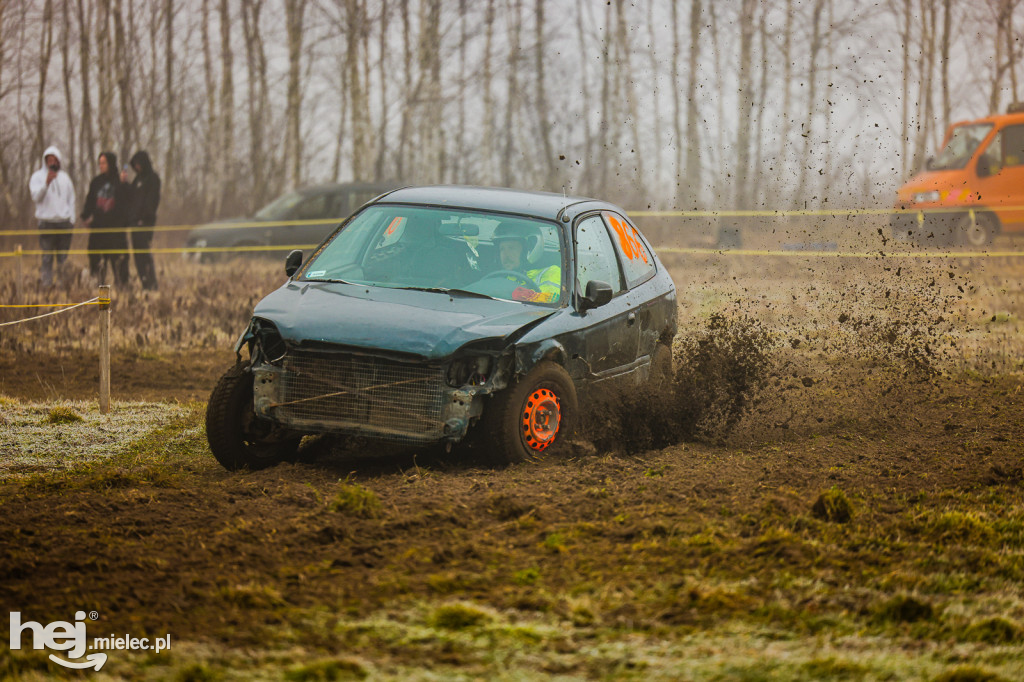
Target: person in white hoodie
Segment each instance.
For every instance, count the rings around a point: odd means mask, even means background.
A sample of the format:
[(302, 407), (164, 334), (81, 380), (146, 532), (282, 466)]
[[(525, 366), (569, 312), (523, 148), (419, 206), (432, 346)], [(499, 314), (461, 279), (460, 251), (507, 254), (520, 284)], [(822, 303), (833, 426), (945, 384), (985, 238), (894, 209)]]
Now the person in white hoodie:
[(50, 146), (43, 152), (43, 167), (32, 174), (29, 183), (30, 194), (35, 206), (35, 214), (40, 232), (40, 248), (45, 252), (42, 257), (41, 286), (48, 287), (53, 284), (54, 272), (53, 264), (55, 255), (58, 268), (58, 277), (60, 268), (67, 258), (67, 251), (71, 245), (73, 221), (75, 214), (75, 189), (69, 174), (62, 169), (62, 157), (58, 147)]

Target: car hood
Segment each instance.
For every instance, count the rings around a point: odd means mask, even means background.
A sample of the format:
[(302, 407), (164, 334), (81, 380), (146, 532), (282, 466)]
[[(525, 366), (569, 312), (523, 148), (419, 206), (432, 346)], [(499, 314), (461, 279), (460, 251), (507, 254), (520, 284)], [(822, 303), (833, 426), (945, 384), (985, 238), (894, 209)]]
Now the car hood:
[(963, 169), (954, 171), (924, 171), (914, 176), (900, 187), (898, 191), (898, 201), (903, 204), (911, 205), (914, 194), (935, 190), (944, 191), (950, 193), (959, 193), (967, 189), (967, 183)]
[(432, 360), (443, 359), (468, 342), (485, 339), (506, 337), (525, 326), (550, 316), (555, 310), (516, 302), (421, 291), (393, 289), (337, 283), (290, 282), (261, 300), (253, 315), (272, 321), (287, 342), (320, 342), (417, 355)]

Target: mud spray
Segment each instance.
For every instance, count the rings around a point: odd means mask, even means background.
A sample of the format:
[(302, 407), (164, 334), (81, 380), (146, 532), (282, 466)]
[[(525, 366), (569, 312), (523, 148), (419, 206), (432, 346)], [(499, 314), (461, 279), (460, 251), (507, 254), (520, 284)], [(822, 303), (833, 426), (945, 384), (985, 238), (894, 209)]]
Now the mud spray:
[(832, 267), (797, 268), (788, 262), (766, 262), (725, 272), (732, 275), (680, 287), (680, 332), (673, 343), (674, 381), (659, 390), (619, 389), (588, 413), (587, 434), (599, 452), (635, 453), (688, 441), (731, 444), (785, 440), (800, 436), (850, 430), (876, 433), (912, 425), (916, 408), (941, 398), (951, 381), (976, 380), (1020, 370), (1018, 303), (1010, 300), (1005, 269), (998, 263), (988, 269), (952, 261), (907, 262), (881, 257), (876, 261)]

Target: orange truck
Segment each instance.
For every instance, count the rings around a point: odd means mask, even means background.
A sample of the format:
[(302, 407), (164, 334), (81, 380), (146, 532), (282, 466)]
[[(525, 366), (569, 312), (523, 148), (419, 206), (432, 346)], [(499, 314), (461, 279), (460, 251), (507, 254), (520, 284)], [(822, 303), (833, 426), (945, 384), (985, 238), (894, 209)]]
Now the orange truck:
[(1003, 233), (1024, 232), (1024, 104), (1010, 105), (1007, 113), (952, 124), (947, 131), (941, 153), (927, 161), (926, 169), (909, 180), (899, 189), (896, 209), (889, 218), (893, 237), (924, 245), (984, 247), (996, 236)]

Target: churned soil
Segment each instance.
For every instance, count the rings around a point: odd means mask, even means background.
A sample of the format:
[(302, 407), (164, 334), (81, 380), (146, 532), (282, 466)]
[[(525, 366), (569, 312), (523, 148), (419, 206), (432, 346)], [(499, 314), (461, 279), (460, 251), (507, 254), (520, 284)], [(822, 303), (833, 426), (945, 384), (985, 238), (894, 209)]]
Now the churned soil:
[[(439, 668), (485, 675), (499, 670), (481, 645), (447, 642), (444, 627), (429, 637), (389, 636), (379, 629), (429, 627), (453, 598), (487, 623), (551, 624), (560, 634), (528, 639), (509, 664), (527, 675), (542, 675), (562, 665), (579, 675), (613, 674), (618, 664), (585, 652), (591, 643), (635, 632), (682, 648), (647, 672), (668, 675), (692, 652), (683, 640), (697, 632), (764, 627), (797, 638), (853, 636), (865, 630), (924, 670), (942, 669), (945, 641), (965, 641), (997, 601), (1012, 633), (1024, 619), (1024, 506), (1022, 382), (1018, 379), (925, 382), (898, 412), (834, 403), (846, 419), (819, 432), (781, 430), (778, 438), (720, 445), (690, 441), (628, 456), (619, 450), (585, 452), (504, 469), (485, 468), (457, 453), (378, 450), (363, 444), (324, 439), (303, 444), (308, 463), (282, 465), (260, 472), (230, 473), (218, 467), (205, 448), (199, 404), (110, 461), (69, 472), (14, 478), (0, 484), (0, 602), (45, 622), (82, 610), (98, 612), (97, 632), (163, 635), (225, 651), (259, 650), (250, 664), (273, 668), (270, 653), (289, 649), (298, 661), (345, 652), (384, 674)], [(911, 633), (903, 615), (887, 615), (888, 599), (910, 593), (928, 609)], [(899, 669), (895, 662), (859, 662), (875, 672)], [(996, 669), (1020, 670), (1019, 651)], [(217, 668), (219, 657), (195, 654), (204, 665)]]

